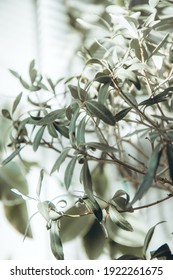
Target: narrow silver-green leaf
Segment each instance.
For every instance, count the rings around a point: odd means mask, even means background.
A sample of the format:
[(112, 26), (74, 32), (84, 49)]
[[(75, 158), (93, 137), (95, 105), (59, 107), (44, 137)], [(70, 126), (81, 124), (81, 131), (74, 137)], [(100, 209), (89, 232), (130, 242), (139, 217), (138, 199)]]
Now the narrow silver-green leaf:
[(43, 180), (44, 176), (44, 171), (42, 168), (40, 172), (39, 181), (36, 189), (36, 193), (39, 198), (40, 196), (42, 185)]
[(119, 151), (115, 148), (106, 144), (97, 142), (88, 142), (83, 144), (87, 149), (91, 149), (95, 150), (96, 149), (100, 150), (104, 152), (111, 153), (113, 153)]
[(75, 133), (76, 127), (76, 122), (80, 112), (80, 108), (78, 107), (75, 111), (71, 119), (69, 127), (69, 133)]
[(98, 102), (102, 103), (103, 105), (107, 99), (109, 95), (109, 90), (110, 82), (109, 82), (104, 84), (100, 87), (98, 95)]
[(22, 92), (15, 98), (12, 109), (12, 115), (14, 113), (17, 107), (20, 102), (22, 96)]
[(32, 83), (34, 83), (35, 80), (37, 75), (37, 71), (34, 69), (35, 65), (35, 60), (33, 59), (30, 63), (29, 68), (29, 72), (30, 78)]
[(70, 121), (69, 130), (69, 136), (72, 147), (73, 146), (75, 145), (75, 140), (77, 139), (75, 139), (76, 123), (78, 117), (80, 113), (80, 108), (77, 108), (74, 113)]
[(92, 184), (92, 178), (91, 173), (89, 169), (88, 162), (85, 160), (81, 173), (82, 174), (81, 177), (83, 183), (86, 196), (83, 198), (84, 202), (93, 213), (99, 221), (100, 223), (103, 217), (102, 211), (98, 203), (95, 199), (93, 195)]
[(37, 124), (40, 125), (46, 125), (52, 123), (57, 119), (60, 119), (65, 116), (65, 109), (58, 109), (56, 110), (51, 112), (44, 117), (39, 121), (38, 122)]
[(50, 174), (51, 174), (57, 170), (58, 172), (61, 165), (65, 160), (67, 156), (70, 149), (70, 147), (66, 147), (68, 148), (64, 148), (61, 153), (60, 155), (56, 161), (53, 166)]
[(50, 87), (53, 92), (54, 94), (55, 92), (55, 86), (53, 82), (50, 78), (47, 78), (48, 84), (49, 82)]
[(87, 206), (93, 213), (95, 215), (99, 222), (101, 222), (103, 218), (103, 214), (99, 204), (98, 203), (90, 193), (90, 198), (87, 196), (83, 198), (84, 202)]
[(98, 64), (102, 66), (103, 66), (103, 65), (102, 61), (96, 58), (93, 58), (89, 59), (86, 63), (86, 65), (93, 64)]
[(58, 135), (56, 129), (55, 130), (54, 124), (50, 123), (52, 124), (48, 124), (47, 127), (49, 133), (53, 138), (57, 138)]
[(23, 87), (28, 90), (30, 89), (30, 85), (24, 80), (20, 77), (20, 81)]
[(143, 256), (145, 256), (147, 250), (150, 242), (155, 230), (156, 226), (160, 224), (165, 222), (166, 221), (162, 221), (158, 223), (154, 226), (150, 228), (145, 238), (143, 248)]
[(10, 73), (17, 78), (20, 79), (20, 74), (17, 72), (13, 70), (9, 69)]
[(142, 182), (133, 199), (131, 203), (130, 203), (131, 205), (135, 203), (136, 201), (141, 199), (144, 194), (145, 193), (147, 192), (151, 185), (155, 176), (159, 163), (162, 151), (162, 148), (161, 150), (159, 144), (153, 151), (149, 161), (148, 170), (144, 177)]
[(102, 103), (92, 100), (88, 101), (86, 101), (85, 104), (88, 110), (96, 117), (100, 119), (104, 122), (110, 125), (114, 126), (115, 124), (115, 122), (114, 117), (110, 110), (107, 109), (107, 107), (105, 107)]
[(133, 231), (133, 229), (130, 223), (117, 211), (115, 207), (110, 206), (109, 208), (109, 212), (110, 218), (117, 226), (124, 230), (129, 231)]
[(10, 154), (11, 155), (6, 158), (6, 159), (2, 161), (1, 165), (5, 165), (13, 159), (15, 158), (13, 157), (16, 157), (24, 147), (25, 146), (18, 148), (14, 151), (14, 152)]
[(65, 171), (64, 178), (64, 182), (67, 190), (68, 190), (71, 184), (72, 178), (74, 171), (75, 166), (76, 164), (77, 158), (75, 155), (70, 161), (67, 166)]
[(51, 223), (50, 234), (50, 243), (51, 249), (53, 254), (57, 260), (64, 260), (64, 256), (62, 243), (60, 238), (59, 233), (58, 223), (56, 221), (52, 221)]
[(159, 2), (161, 0), (149, 0), (149, 4), (151, 8), (155, 8)]
[(35, 136), (34, 140), (33, 141), (33, 150), (36, 151), (37, 151), (38, 148), (40, 144), (41, 140), (42, 139), (45, 128), (45, 126), (42, 126), (38, 131)]
[(86, 119), (86, 115), (80, 122), (77, 129), (77, 133), (76, 137), (77, 145), (79, 146), (81, 144), (85, 143), (85, 135)]
[(2, 112), (3, 117), (7, 119), (12, 120), (12, 118), (9, 111), (6, 109), (2, 109), (1, 114)]
[(39, 212), (44, 218), (48, 223), (50, 220), (50, 216), (49, 214), (51, 210), (54, 211), (56, 211), (56, 208), (54, 204), (50, 201), (42, 201), (44, 202), (39, 202), (37, 206)]
[(168, 36), (169, 38), (169, 34), (170, 33), (166, 34), (162, 40), (152, 52), (149, 56), (148, 59), (152, 57), (152, 56), (158, 52), (158, 51), (164, 44), (167, 40)]

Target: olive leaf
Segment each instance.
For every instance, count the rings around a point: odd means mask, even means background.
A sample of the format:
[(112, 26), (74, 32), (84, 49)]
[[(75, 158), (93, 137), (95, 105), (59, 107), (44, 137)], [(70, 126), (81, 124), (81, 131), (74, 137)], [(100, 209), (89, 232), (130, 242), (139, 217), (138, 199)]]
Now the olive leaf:
[(101, 222), (103, 218), (103, 214), (99, 204), (98, 203), (94, 198), (94, 197), (90, 195), (90, 197), (84, 196), (83, 199), (84, 202), (87, 206), (93, 213), (95, 215), (99, 222)]
[(83, 200), (84, 202), (93, 213), (95, 215), (99, 222), (101, 222), (103, 217), (102, 211), (100, 207), (100, 206), (96, 200), (93, 195), (92, 183), (92, 179), (88, 164), (87, 160), (85, 160), (83, 166), (82, 170), (81, 171), (82, 175), (81, 176), (84, 187), (85, 193), (86, 194), (83, 198)]
[(37, 132), (33, 141), (33, 150), (36, 152), (39, 146), (43, 136), (45, 128), (45, 126), (42, 126)]
[(64, 213), (63, 217), (59, 220), (60, 226), (60, 232), (63, 243), (64, 242), (70, 241), (78, 236), (82, 236), (86, 234), (90, 228), (94, 221), (93, 215), (88, 214), (89, 211), (88, 208), (84, 202), (83, 199), (78, 199), (80, 200), (76, 201), (75, 205), (70, 208)]
[(58, 134), (56, 129), (54, 125), (55, 124), (50, 123), (52, 124), (48, 124), (47, 127), (49, 133), (51, 137), (56, 138), (58, 137)]
[(44, 176), (44, 169), (42, 169), (41, 168), (40, 173), (38, 184), (36, 189), (36, 193), (39, 198), (40, 196), (42, 185), (43, 180)]
[(86, 234), (84, 235), (83, 240), (84, 247), (88, 257), (90, 258), (88, 259), (94, 260), (98, 258), (101, 254), (103, 251), (106, 241), (104, 233), (100, 225), (96, 219)]
[(86, 120), (86, 116), (84, 116), (80, 122), (77, 129), (77, 133), (76, 137), (77, 145), (79, 146), (81, 144), (85, 143), (85, 136)]
[(101, 86), (99, 90), (98, 97), (98, 102), (102, 103), (103, 105), (107, 99), (109, 95), (109, 91), (110, 83), (109, 81), (108, 83), (106, 83)]
[(60, 238), (58, 225), (56, 221), (52, 221), (51, 223), (50, 232), (50, 243), (51, 249), (53, 254), (57, 260), (64, 260), (64, 256), (62, 243)]
[(119, 227), (124, 230), (129, 231), (133, 231), (133, 229), (131, 225), (118, 211), (114, 206), (109, 206), (109, 214), (110, 218), (112, 221), (114, 223)]
[(67, 166), (65, 172), (64, 177), (64, 181), (67, 191), (69, 188), (72, 180), (73, 172), (74, 174), (74, 169), (76, 164), (77, 158), (75, 155), (70, 161)]
[(74, 98), (82, 101), (83, 102), (86, 100), (87, 96), (87, 91), (86, 91), (80, 87), (78, 86), (71, 85), (67, 86), (69, 87), (71, 94)]
[(4, 118), (11, 120), (12, 120), (12, 118), (9, 111), (6, 109), (2, 109), (2, 111), (1, 111)]
[(130, 107), (131, 108), (126, 108), (122, 110), (114, 116), (115, 123), (116, 122), (117, 122), (121, 120), (130, 112), (132, 108)]
[(164, 244), (157, 249), (157, 250), (150, 252), (151, 254), (151, 259), (158, 258), (156, 259), (161, 259), (162, 261), (162, 259), (166, 260), (164, 259), (169, 260), (173, 260), (173, 256), (169, 247), (168, 244), (164, 243), (166, 244)]
[[(26, 233), (27, 238), (28, 237), (32, 238), (32, 233), (31, 228), (32, 227), (28, 226), (28, 212), (27, 208), (26, 203), (27, 202), (23, 201), (18, 204), (11, 205), (5, 205), (4, 203), (4, 207), (5, 215), (8, 220), (13, 227), (19, 232), (24, 235)], [(26, 228), (27, 228), (27, 232), (26, 232)]]
[(47, 114), (47, 115), (37, 122), (37, 125), (47, 125), (53, 123), (55, 120), (63, 118), (65, 115), (65, 109), (59, 109), (55, 110)]
[(150, 158), (148, 166), (148, 170), (144, 177), (142, 182), (137, 191), (133, 199), (130, 204), (131, 205), (135, 203), (136, 201), (141, 199), (144, 194), (145, 193), (147, 192), (151, 185), (153, 181), (158, 167), (162, 152), (162, 149), (160, 149), (160, 145), (158, 145), (153, 151)]
[(96, 117), (100, 119), (104, 122), (110, 125), (114, 126), (115, 124), (114, 116), (113, 115), (107, 108), (108, 107), (105, 107), (102, 103), (92, 100), (88, 101), (86, 101), (85, 104), (88, 110)]
[(82, 145), (79, 146), (84, 146), (88, 149), (95, 150), (97, 149), (104, 152), (109, 153), (113, 153), (118, 151), (118, 149), (116, 148), (103, 143), (95, 142), (89, 142), (85, 143)]
[(1, 162), (1, 165), (5, 165), (11, 161), (18, 155), (19, 155), (20, 152), (24, 147), (25, 146), (17, 148), (14, 152), (13, 152), (5, 159)]
[(59, 123), (55, 121), (53, 124), (53, 125), (56, 130), (57, 131), (63, 136), (68, 139), (69, 139), (69, 130), (67, 126), (66, 128), (65, 123), (63, 126), (63, 123), (59, 124)]
[(15, 98), (12, 109), (12, 115), (14, 113), (16, 109), (20, 102), (22, 96), (22, 92)]
[(55, 162), (51, 170), (50, 174), (51, 174), (57, 170), (58, 172), (59, 170), (61, 165), (65, 160), (71, 148), (69, 147), (67, 147), (63, 149), (60, 155), (56, 161)]
[(142, 253), (143, 251), (143, 256), (145, 256), (147, 250), (150, 242), (155, 230), (156, 226), (160, 224), (165, 222), (166, 221), (162, 221), (158, 223), (154, 226), (152, 227), (151, 227), (147, 233), (147, 234), (144, 241), (143, 249)]

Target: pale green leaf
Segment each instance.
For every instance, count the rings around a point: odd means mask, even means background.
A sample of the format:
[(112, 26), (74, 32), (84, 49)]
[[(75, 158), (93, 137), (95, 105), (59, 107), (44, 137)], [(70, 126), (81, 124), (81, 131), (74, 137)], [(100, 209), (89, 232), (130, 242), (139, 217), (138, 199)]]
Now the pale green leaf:
[(90, 228), (94, 221), (94, 219), (93, 215), (88, 214), (89, 211), (83, 200), (81, 200), (76, 202), (76, 204), (65, 212), (63, 217), (60, 220), (60, 232), (63, 243), (64, 242), (70, 241), (78, 236), (82, 236), (86, 234)]
[(87, 116), (83, 117), (78, 126), (77, 131), (76, 139), (78, 147), (80, 144), (86, 143), (85, 142), (85, 135), (86, 121), (86, 117)]
[(58, 225), (56, 221), (52, 221), (51, 223), (50, 234), (50, 244), (52, 252), (54, 256), (57, 260), (64, 260), (64, 256), (62, 243), (60, 238)]
[(61, 165), (65, 160), (67, 157), (69, 150), (70, 152), (70, 147), (67, 147), (63, 149), (60, 155), (54, 164), (51, 171), (51, 174), (57, 170), (58, 172)]
[(134, 38), (138, 38), (138, 33), (137, 28), (134, 23), (129, 20), (129, 19), (122, 16), (119, 16), (118, 18), (119, 22), (124, 28), (128, 30), (130, 37)]
[(133, 229), (129, 222), (117, 211), (115, 207), (110, 206), (109, 208), (109, 212), (110, 218), (112, 221), (113, 222), (119, 227), (124, 230), (129, 231), (133, 231)]
[(101, 222), (103, 218), (103, 214), (99, 204), (98, 203), (95, 199), (93, 195), (91, 195), (90, 191), (89, 194), (90, 197), (87, 196), (83, 197), (83, 200), (84, 202), (91, 211), (95, 215), (99, 222)]
[(36, 152), (39, 146), (42, 139), (45, 128), (45, 126), (42, 126), (38, 131), (35, 136), (35, 137), (33, 141), (33, 150)]
[(22, 96), (22, 92), (15, 98), (12, 109), (12, 115), (14, 113), (17, 107), (20, 102)]
[(30, 85), (24, 80), (20, 77), (20, 81), (23, 87), (28, 90), (30, 89)]
[(2, 161), (1, 165), (5, 165), (11, 161), (13, 160), (11, 159), (14, 159), (20, 152), (24, 147), (25, 146), (17, 148), (13, 153), (12, 153), (4, 160)]
[(155, 230), (156, 226), (166, 221), (162, 221), (162, 222), (157, 223), (155, 226), (151, 227), (147, 233), (147, 234), (144, 241), (143, 250), (143, 256), (145, 256), (147, 250), (150, 242)]
[(64, 182), (67, 190), (68, 190), (71, 184), (72, 178), (74, 171), (75, 166), (76, 164), (77, 158), (75, 155), (70, 161), (67, 166), (65, 171), (64, 178)]
[(55, 212), (56, 212), (56, 208), (54, 204), (50, 201), (42, 201), (44, 202), (39, 202), (37, 205), (38, 210), (40, 214), (41, 214), (44, 218), (48, 223), (50, 220), (50, 212), (51, 210)]
[(39, 181), (36, 189), (36, 193), (39, 198), (40, 196), (42, 185), (43, 180), (44, 176), (44, 171), (42, 168), (40, 172)]
[(162, 148), (161, 150), (159, 144), (153, 151), (150, 158), (148, 166), (148, 170), (144, 177), (142, 182), (137, 191), (131, 203), (130, 203), (131, 205), (135, 203), (136, 201), (141, 199), (146, 192), (147, 192), (151, 185), (154, 179), (159, 163), (162, 152)]
[(20, 79), (20, 77), (19, 73), (13, 70), (9, 69), (10, 73), (17, 78)]
[(161, 0), (149, 0), (149, 4), (151, 8), (155, 8), (159, 2)]
[(47, 125), (54, 122), (55, 120), (63, 118), (65, 115), (65, 109), (58, 109), (56, 110), (55, 110), (51, 112), (44, 117), (39, 121), (36, 123), (39, 125)]
[(162, 40), (152, 52), (149, 56), (148, 59), (150, 58), (159, 51), (159, 50), (164, 44), (167, 40), (169, 36), (169, 32), (168, 34), (166, 34)]
[(100, 119), (104, 122), (110, 125), (114, 126), (115, 124), (114, 117), (112, 113), (106, 108), (108, 107), (105, 107), (102, 103), (92, 100), (85, 102), (85, 104), (88, 110), (96, 117)]
[(2, 109), (2, 111), (1, 111), (4, 118), (11, 120), (12, 120), (12, 118), (9, 111), (6, 109)]
[(113, 153), (118, 151), (119, 150), (115, 148), (111, 146), (110, 146), (107, 144), (96, 142), (86, 142), (88, 143), (84, 143), (83, 146), (84, 146), (88, 149), (93, 149), (93, 150), (97, 149), (107, 153)]
[(98, 102), (102, 103), (103, 104), (105, 103), (109, 95), (109, 90), (110, 82), (106, 83), (101, 86), (99, 90), (98, 97)]
[(48, 131), (51, 137), (52, 136), (53, 138), (57, 138), (58, 135), (55, 127), (54, 124), (50, 123), (52, 124), (48, 124), (47, 127)]
[(101, 60), (96, 58), (93, 58), (89, 59), (86, 63), (86, 65), (95, 64), (97, 64), (103, 66), (103, 64)]

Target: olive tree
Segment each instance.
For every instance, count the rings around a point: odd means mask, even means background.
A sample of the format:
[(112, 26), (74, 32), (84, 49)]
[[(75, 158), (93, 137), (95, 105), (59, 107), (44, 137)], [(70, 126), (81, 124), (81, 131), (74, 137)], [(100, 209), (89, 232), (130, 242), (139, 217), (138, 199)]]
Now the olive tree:
[[(111, 258), (115, 259), (115, 249), (118, 245), (117, 235), (122, 235), (125, 240), (134, 235), (135, 213), (141, 209), (165, 203), (173, 197), (173, 134), (172, 117), (173, 97), (172, 73), (173, 53), (172, 42), (173, 6), (172, 1), (149, 0), (147, 4), (138, 6), (132, 4), (129, 9), (130, 1), (114, 1), (113, 5), (107, 3), (100, 17), (91, 22), (86, 22), (83, 18), (77, 21), (80, 28), (85, 35), (83, 43), (80, 47), (79, 53), (82, 60), (82, 70), (77, 74), (54, 81), (39, 73), (34, 59), (29, 66), (29, 80), (24, 79), (22, 75), (13, 70), (11, 72), (20, 82), (25, 92), (19, 94), (15, 99), (10, 109), (2, 109), (2, 116), (7, 119), (10, 126), (10, 131), (7, 143), (9, 149), (14, 150), (7, 156), (3, 157), (1, 171), (7, 170), (12, 165), (16, 165), (15, 161), (18, 156), (19, 162), (24, 162), (25, 148), (30, 146), (33, 153), (41, 149), (45, 149), (54, 153), (56, 159), (52, 162), (49, 171), (51, 176), (60, 172), (63, 176), (63, 186), (67, 195), (72, 199), (74, 205), (61, 209), (57, 206), (61, 201), (65, 202), (65, 198), (57, 193), (56, 200), (41, 201), (41, 189), (44, 178), (43, 168), (38, 175), (39, 183), (36, 190), (38, 209), (39, 213), (45, 218), (47, 229), (50, 233), (50, 244), (53, 255), (58, 259), (64, 260), (63, 243), (80, 235), (89, 258), (98, 259), (106, 246)], [(156, 226), (164, 221), (158, 221), (146, 234), (143, 240), (143, 244), (134, 248), (122, 245), (118, 247), (121, 251), (119, 259), (138, 259), (155, 258), (172, 259), (172, 253), (167, 243), (162, 244), (147, 256), (147, 250)], [(165, 197), (150, 204), (139, 204), (152, 188), (165, 191)], [(22, 201), (27, 198), (26, 187), (17, 182), (15, 189), (11, 190), (9, 184), (9, 193)], [(117, 188), (116, 182), (111, 182), (110, 176), (112, 172), (116, 172), (123, 181), (130, 185), (131, 191), (127, 191), (123, 188)], [(21, 111), (20, 105), (24, 98), (30, 109)], [(81, 186), (76, 193), (75, 184)], [(115, 185), (113, 195), (110, 186)], [(26, 235), (30, 235), (27, 226)], [(99, 35), (94, 31), (99, 28)], [(91, 34), (97, 34), (95, 38)]]

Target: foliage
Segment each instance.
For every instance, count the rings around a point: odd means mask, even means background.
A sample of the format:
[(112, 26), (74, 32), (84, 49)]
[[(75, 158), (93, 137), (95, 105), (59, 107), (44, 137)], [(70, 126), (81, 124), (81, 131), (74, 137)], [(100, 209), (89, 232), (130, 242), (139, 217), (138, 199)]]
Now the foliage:
[[(124, 254), (119, 259), (145, 259), (149, 243), (153, 235), (155, 227), (151, 228), (145, 238), (142, 232), (142, 241), (133, 246), (127, 240), (139, 236), (140, 229), (135, 218), (135, 211), (141, 208), (133, 206), (137, 201), (141, 200), (152, 187), (164, 189), (169, 194), (163, 199), (144, 208), (169, 199), (173, 196), (173, 171), (172, 167), (173, 155), (173, 130), (171, 113), (173, 104), (172, 65), (173, 61), (172, 52), (172, 27), (173, 21), (172, 14), (173, 4), (169, 1), (150, 1), (145, 5), (128, 7), (127, 1), (120, 1), (122, 5), (115, 4), (103, 6), (104, 12), (93, 22), (86, 22), (82, 19), (78, 21), (83, 31), (85, 27), (85, 40), (80, 52), (83, 62), (83, 68), (80, 74), (56, 81), (43, 77), (37, 70), (34, 59), (29, 66), (29, 81), (25, 81), (22, 76), (13, 70), (9, 70), (21, 83), (26, 92), (17, 96), (12, 105), (11, 110), (3, 109), (1, 114), (10, 122), (11, 128), (8, 146), (14, 151), (2, 161), (2, 168), (8, 168), (14, 159), (24, 153), (26, 147), (31, 146), (34, 152), (41, 148), (47, 148), (55, 153), (57, 160), (51, 164), (50, 175), (62, 170), (61, 165), (65, 166), (64, 177), (64, 186), (69, 193), (73, 195), (73, 182), (75, 170), (77, 170), (76, 180), (80, 182), (82, 196), (76, 199), (74, 205), (64, 212), (59, 211), (52, 202), (38, 200), (38, 209), (47, 222), (47, 228), (50, 232), (50, 241), (52, 252), (57, 259), (64, 259), (62, 243), (72, 239), (79, 235), (83, 237), (83, 243), (89, 258), (93, 259), (98, 258), (103, 251), (104, 247), (110, 245), (110, 257), (115, 259), (112, 247), (123, 246), (138, 248), (137, 255)], [(138, 188), (133, 198), (129, 193), (121, 189), (115, 190), (113, 197), (106, 198), (109, 193), (109, 179), (106, 171), (108, 165), (118, 170), (124, 180)], [(169, 246), (165, 244), (151, 254), (151, 258), (172, 258)], [(27, 100), (32, 107), (27, 113), (23, 111), (16, 119), (16, 113), (25, 94)], [(90, 34), (94, 31), (95, 26), (101, 30), (95, 40), (91, 40)], [(41, 171), (39, 190), (37, 194), (39, 199), (43, 175)], [(143, 140), (143, 147), (148, 145), (147, 150), (138, 145)], [(24, 195), (24, 189), (19, 189), (15, 186)], [(134, 154), (128, 154), (132, 150)], [(125, 127), (129, 129), (127, 133)], [(130, 151), (127, 145), (131, 147)]]

